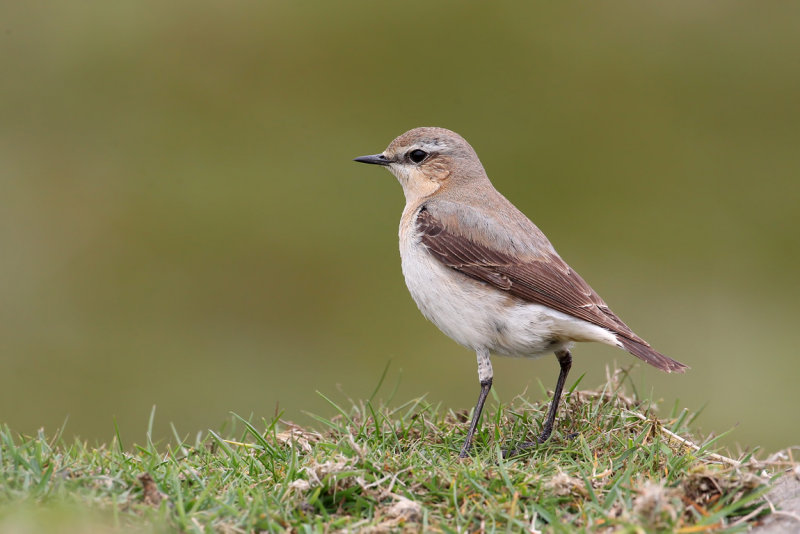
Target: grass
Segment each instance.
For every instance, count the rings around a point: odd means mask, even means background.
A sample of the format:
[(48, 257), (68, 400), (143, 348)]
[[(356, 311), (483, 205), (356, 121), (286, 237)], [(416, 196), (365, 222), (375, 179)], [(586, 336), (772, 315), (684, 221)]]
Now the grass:
[(339, 530), (467, 532), (487, 531), (572, 532), (579, 530), (624, 532), (659, 531), (696, 532), (744, 529), (768, 511), (762, 499), (769, 486), (763, 466), (748, 455), (735, 461), (713, 452), (713, 438), (696, 445), (689, 429), (696, 415), (676, 408), (664, 419), (654, 417), (649, 403), (623, 392), (624, 371), (615, 371), (600, 390), (578, 391), (575, 384), (562, 403), (553, 439), (519, 457), (504, 460), (501, 448), (536, 435), (548, 405), (517, 399), (509, 405), (497, 404), (487, 410), (470, 459), (457, 458), (469, 413), (443, 410), (422, 397), (393, 407), (368, 400), (341, 405), (329, 400), (337, 415), (329, 419), (316, 415), (316, 431), (276, 419), (254, 422), (234, 415), (227, 430), (187, 438), (174, 431), (174, 444), (147, 442), (127, 450), (118, 439), (100, 446), (43, 435), (19, 436), (0, 426), (0, 532), (172, 532), (252, 532), (269, 531), (326, 532)]

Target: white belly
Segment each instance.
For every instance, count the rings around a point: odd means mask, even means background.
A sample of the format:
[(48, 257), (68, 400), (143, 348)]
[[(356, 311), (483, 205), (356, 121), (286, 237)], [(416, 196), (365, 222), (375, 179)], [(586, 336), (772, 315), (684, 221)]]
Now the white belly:
[(494, 353), (515, 356), (536, 357), (567, 347), (574, 341), (597, 341), (617, 346), (616, 337), (605, 329), (541, 305), (524, 302), (486, 284), (468, 277), (442, 264), (431, 255), (423, 245), (413, 242), (415, 236), (401, 234), (400, 245), (402, 269), (408, 289), (424, 316), (455, 341), (473, 350), (486, 349)]

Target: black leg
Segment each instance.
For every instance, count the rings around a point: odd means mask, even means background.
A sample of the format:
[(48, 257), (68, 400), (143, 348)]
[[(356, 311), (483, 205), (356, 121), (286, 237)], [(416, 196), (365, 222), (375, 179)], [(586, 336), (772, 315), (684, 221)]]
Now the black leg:
[(538, 443), (543, 443), (548, 440), (552, 432), (558, 406), (566, 379), (571, 367), (572, 359), (570, 352), (566, 349), (555, 353), (560, 365), (560, 372), (552, 400), (548, 412), (542, 432), (538, 439)]
[(547, 414), (542, 432), (537, 441), (533, 442), (523, 442), (515, 449), (509, 451), (505, 451), (504, 457), (509, 457), (514, 456), (529, 448), (533, 447), (548, 440), (552, 432), (560, 399), (566, 379), (571, 367), (572, 359), (570, 352), (567, 350), (562, 350), (555, 353), (560, 365), (560, 372), (552, 400)]
[(481, 389), (466, 438), (461, 450), (459, 457), (463, 458), (467, 457), (478, 425), (485, 402), (492, 385), (492, 378), (487, 378), (489, 379), (480, 382)]

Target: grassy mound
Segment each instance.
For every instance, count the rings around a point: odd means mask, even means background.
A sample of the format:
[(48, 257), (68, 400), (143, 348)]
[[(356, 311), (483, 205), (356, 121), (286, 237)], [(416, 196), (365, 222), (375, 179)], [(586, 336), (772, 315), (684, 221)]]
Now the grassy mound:
[(469, 413), (445, 411), (421, 398), (393, 407), (370, 401), (352, 402), (345, 409), (330, 401), (338, 413), (331, 419), (319, 417), (316, 431), (278, 420), (256, 423), (234, 416), (228, 430), (185, 439), (175, 433), (175, 443), (138, 445), (128, 452), (117, 441), (97, 447), (44, 436), (18, 437), (7, 428), (0, 429), (0, 532), (77, 532), (184, 531), (188, 532), (331, 531), (339, 530), (468, 532), (502, 530), (535, 532), (644, 530), (692, 532), (746, 528), (770, 512), (763, 498), (769, 488), (768, 471), (750, 455), (734, 460), (711, 451), (713, 440), (697, 441), (689, 430), (695, 415), (675, 409), (665, 420), (654, 417), (650, 404), (622, 391), (624, 371), (615, 371), (601, 389), (589, 391), (570, 390), (563, 400), (553, 438), (520, 456), (504, 460), (502, 449), (535, 436), (548, 406), (519, 398), (510, 404), (488, 407), (470, 459), (457, 458)]

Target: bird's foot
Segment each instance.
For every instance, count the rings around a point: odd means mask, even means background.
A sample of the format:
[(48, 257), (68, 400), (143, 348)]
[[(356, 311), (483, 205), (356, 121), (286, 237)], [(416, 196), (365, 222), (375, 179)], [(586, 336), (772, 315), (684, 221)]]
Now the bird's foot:
[(535, 447), (539, 445), (538, 439), (537, 441), (529, 441), (520, 443), (516, 448), (503, 450), (503, 458), (506, 459), (518, 456), (522, 454), (528, 450)]
[[(550, 433), (543, 433), (534, 441), (527, 441), (520, 443), (515, 449), (507, 449), (503, 451), (503, 458), (509, 458), (521, 455), (522, 454), (529, 450), (545, 443), (550, 437)], [(580, 434), (576, 432), (565, 435), (564, 438), (568, 440), (572, 440)]]

